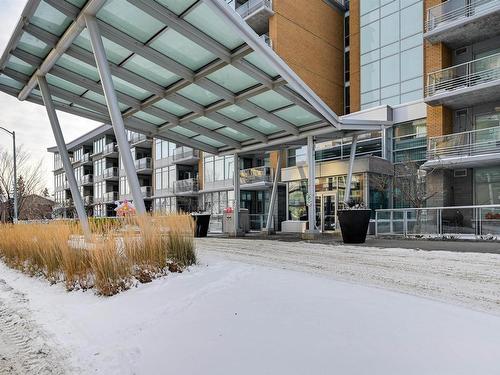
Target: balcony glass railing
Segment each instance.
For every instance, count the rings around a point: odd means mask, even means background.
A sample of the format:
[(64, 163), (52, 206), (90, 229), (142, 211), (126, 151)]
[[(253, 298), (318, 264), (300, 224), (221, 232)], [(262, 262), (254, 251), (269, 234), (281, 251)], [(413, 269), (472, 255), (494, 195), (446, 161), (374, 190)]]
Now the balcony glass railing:
[(108, 192), (104, 193), (102, 200), (105, 203), (113, 203), (119, 199), (119, 193), (115, 191), (110, 191), (112, 192)]
[(428, 159), (433, 160), (441, 158), (445, 158), (471, 156), (498, 153), (500, 152), (500, 126), (489, 128), (452, 134), (443, 136), (429, 138)]
[(241, 17), (245, 18), (253, 13), (260, 8), (266, 7), (270, 9), (272, 9), (272, 0), (250, 0), (245, 3), (239, 6), (236, 10)]
[(117, 152), (117, 147), (116, 143), (113, 142), (113, 143), (106, 144), (103, 149), (103, 154), (106, 155), (116, 152)]
[(500, 52), (492, 55), (455, 66), (431, 73), (428, 75), (426, 91), (426, 96), (431, 97), (435, 95), (475, 86), (500, 79)]
[(240, 171), (240, 184), (249, 184), (267, 182), (273, 182), (273, 172), (272, 168), (268, 167), (257, 167), (241, 170)]
[(199, 151), (188, 147), (179, 147), (174, 150), (173, 160), (175, 161), (188, 158), (198, 158), (199, 156)]
[(149, 138), (146, 135), (138, 133), (132, 133), (129, 140), (132, 144), (144, 141), (145, 141)]
[(471, 17), (477, 15), (487, 12), (500, 4), (500, 0), (475, 0), (471, 1), (457, 0), (449, 0), (428, 9), (427, 14), (427, 19), (425, 23), (425, 28), (426, 32), (432, 31), (438, 28), (446, 25), (452, 22), (460, 20), (466, 20)]
[(81, 177), (80, 184), (83, 185), (92, 184), (93, 182), (93, 174), (88, 174)]
[(175, 193), (180, 193), (197, 192), (199, 189), (199, 182), (197, 178), (190, 178), (192, 179), (188, 179), (180, 180), (175, 182), (174, 189)]
[(148, 198), (152, 196), (152, 187), (150, 186), (141, 186), (140, 189), (141, 189), (141, 193), (143, 197), (144, 198)]
[(106, 179), (110, 178), (114, 178), (118, 177), (118, 168), (116, 167), (109, 167), (111, 168), (106, 168), (103, 172), (103, 177)]
[(150, 157), (146, 157), (141, 159), (135, 160), (135, 166), (137, 170), (151, 169), (152, 167), (152, 160)]

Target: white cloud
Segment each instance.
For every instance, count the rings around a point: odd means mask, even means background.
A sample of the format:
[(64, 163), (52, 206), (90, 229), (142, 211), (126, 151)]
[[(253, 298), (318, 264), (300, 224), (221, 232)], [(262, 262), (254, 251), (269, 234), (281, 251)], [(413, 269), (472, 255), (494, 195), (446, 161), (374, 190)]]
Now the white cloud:
[[(43, 166), (46, 177), (46, 184), (49, 190), (53, 191), (52, 154), (47, 153), (47, 148), (56, 145), (44, 106), (26, 102), (20, 102), (16, 98), (0, 92), (0, 126), (16, 131), (16, 138), (18, 145), (22, 144), (30, 153), (36, 162), (43, 159)], [(19, 0), (0, 0), (0, 54), (4, 50), (27, 1)], [(58, 112), (60, 123), (66, 142), (70, 141), (100, 125), (99, 123), (62, 112)], [(12, 142), (8, 134), (2, 131), (0, 135), (0, 148), (12, 148)]]

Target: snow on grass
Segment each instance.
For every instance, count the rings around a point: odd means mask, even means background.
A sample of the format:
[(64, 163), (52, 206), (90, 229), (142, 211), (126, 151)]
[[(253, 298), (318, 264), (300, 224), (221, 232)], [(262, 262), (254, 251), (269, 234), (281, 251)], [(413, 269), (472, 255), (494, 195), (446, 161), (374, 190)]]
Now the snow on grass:
[(182, 274), (172, 275), (109, 298), (99, 297), (87, 292), (67, 293), (62, 285), (48, 286), (45, 281), (29, 278), (0, 264), (0, 276), (7, 284), (26, 295), (33, 317), (47, 333), (50, 342), (65, 350), (74, 369), (70, 373), (131, 374), (187, 374), (385, 374), (499, 374), (498, 350), (500, 343), (500, 317), (409, 295), (337, 281), (305, 273), (228, 261), (217, 256), (202, 253), (199, 265)]

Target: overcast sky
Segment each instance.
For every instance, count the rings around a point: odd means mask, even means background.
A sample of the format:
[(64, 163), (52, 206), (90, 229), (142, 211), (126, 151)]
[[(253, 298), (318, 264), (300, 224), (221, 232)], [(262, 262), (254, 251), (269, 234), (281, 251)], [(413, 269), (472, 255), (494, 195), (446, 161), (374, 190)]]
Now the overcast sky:
[[(53, 192), (52, 155), (47, 152), (47, 148), (55, 145), (55, 142), (45, 108), (39, 105), (27, 102), (22, 102), (11, 96), (0, 92), (0, 125), (16, 133), (16, 142), (21, 145), (31, 154), (34, 164), (43, 158), (43, 166), (46, 177), (46, 184), (50, 191)], [(27, 1), (23, 0), (0, 0), (0, 54), (3, 52)], [(99, 123), (61, 112), (58, 112), (60, 123), (66, 142), (70, 141), (100, 125)], [(0, 130), (0, 148), (12, 147), (11, 137), (6, 133)]]

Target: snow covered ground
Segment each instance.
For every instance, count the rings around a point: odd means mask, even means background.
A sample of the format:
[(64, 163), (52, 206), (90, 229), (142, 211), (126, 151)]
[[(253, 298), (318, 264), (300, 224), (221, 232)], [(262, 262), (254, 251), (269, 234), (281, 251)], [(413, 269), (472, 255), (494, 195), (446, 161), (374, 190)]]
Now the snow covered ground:
[[(328, 247), (330, 252), (337, 252), (338, 270), (334, 266), (335, 260), (324, 245), (262, 241), (206, 239), (198, 242), (201, 264), (180, 275), (171, 275), (110, 298), (97, 297), (91, 292), (66, 293), (62, 285), (50, 286), (43, 280), (29, 278), (0, 264), (0, 326), (0, 374), (90, 373), (109, 374), (343, 374), (499, 374), (498, 349), (500, 345), (500, 316), (477, 311), (452, 304), (410, 295), (409, 285), (422, 290), (427, 282), (431, 291), (458, 281), (461, 273), (468, 295), (485, 293), (480, 285), (498, 284), (500, 256), (442, 253), (428, 253), (405, 250)], [(395, 289), (396, 278), (403, 287), (401, 293), (358, 284), (365, 283), (383, 286), (374, 282), (377, 269), (386, 286)], [(313, 266), (321, 254), (325, 254), (325, 268)], [(469, 285), (468, 280), (481, 274), (481, 283)], [(438, 268), (446, 281), (436, 283)], [(339, 276), (357, 283), (339, 281)], [(8, 316), (16, 318), (7, 327)], [(447, 291), (459, 288), (448, 286)], [(253, 249), (255, 256), (247, 255)]]

